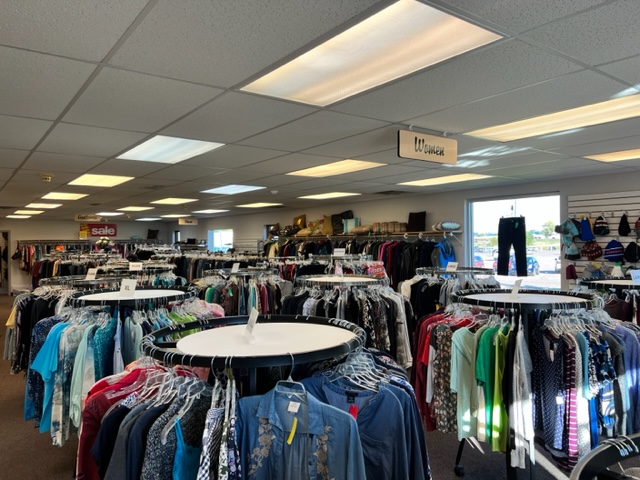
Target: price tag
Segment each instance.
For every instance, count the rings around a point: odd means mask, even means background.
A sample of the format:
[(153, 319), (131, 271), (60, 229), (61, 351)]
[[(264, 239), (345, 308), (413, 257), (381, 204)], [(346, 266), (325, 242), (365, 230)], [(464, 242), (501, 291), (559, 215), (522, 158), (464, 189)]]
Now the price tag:
[(333, 255), (336, 256), (345, 256), (346, 252), (346, 249), (344, 248), (335, 248), (333, 252)]
[(85, 280), (95, 280), (96, 278), (98, 269), (96, 268), (89, 268), (85, 277)]
[(515, 281), (514, 286), (511, 292), (511, 297), (517, 297), (520, 287), (522, 283), (522, 279), (519, 279)]
[(231, 271), (231, 273), (238, 273), (240, 267), (240, 263), (233, 263)]
[(448, 262), (445, 271), (448, 272), (456, 272), (458, 267), (458, 262)]
[(129, 262), (129, 271), (142, 271), (143, 269), (143, 263), (141, 262)]
[(640, 270), (636, 269), (631, 269), (627, 271), (630, 273), (632, 280), (632, 284), (636, 285), (640, 285)]
[(120, 297), (125, 298), (134, 298), (136, 286), (136, 279), (123, 279), (121, 284), (120, 293)]
[(244, 334), (245, 338), (247, 338), (249, 344), (255, 343), (255, 338), (253, 334), (254, 328), (257, 322), (258, 317), (259, 313), (255, 308), (252, 308)]
[(287, 411), (294, 414), (298, 413), (301, 403), (299, 402), (290, 401), (288, 405)]

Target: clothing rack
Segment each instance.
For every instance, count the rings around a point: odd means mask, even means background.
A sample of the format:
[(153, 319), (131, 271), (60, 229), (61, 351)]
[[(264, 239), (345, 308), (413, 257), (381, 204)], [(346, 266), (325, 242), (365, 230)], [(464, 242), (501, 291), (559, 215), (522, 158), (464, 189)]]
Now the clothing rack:
[[(595, 306), (597, 302), (594, 295), (582, 292), (570, 292), (550, 290), (520, 290), (516, 293), (506, 289), (502, 290), (463, 290), (452, 294), (452, 302), (470, 305), (488, 307), (494, 309), (510, 309), (519, 311), (522, 315), (522, 320), (526, 321), (527, 314), (536, 310), (556, 310), (589, 309)], [(454, 471), (457, 476), (464, 476), (464, 470), (460, 463), (464, 447), (465, 440), (462, 440), (459, 445), (454, 467)], [(517, 480), (517, 473), (516, 468), (511, 466), (509, 451), (505, 455), (508, 480)]]
[(388, 279), (383, 277), (374, 277), (362, 275), (320, 275), (316, 276), (301, 276), (296, 278), (296, 286), (315, 288), (349, 287), (389, 286)]
[[(352, 323), (343, 320), (312, 316), (290, 315), (259, 315), (254, 329), (255, 339), (253, 344), (244, 335), (249, 316), (226, 317), (202, 322), (197, 321), (160, 329), (144, 337), (142, 341), (142, 349), (145, 354), (162, 361), (166, 364), (178, 364), (203, 367), (248, 369), (248, 389), (250, 394), (255, 394), (257, 390), (256, 369), (264, 367), (289, 366), (293, 369), (296, 365), (338, 358), (364, 346), (366, 335), (363, 329)], [(158, 340), (169, 335), (195, 329), (203, 330), (186, 337), (177, 342), (165, 342)], [(312, 335), (307, 335), (311, 328), (323, 333)], [(324, 342), (316, 342), (320, 337), (324, 337)]]
[(628, 436), (620, 437), (607, 441), (597, 447), (586, 455), (573, 470), (569, 480), (590, 480), (596, 477), (600, 480), (618, 480), (634, 478), (624, 474), (608, 470), (609, 467), (617, 464), (630, 458), (637, 458), (640, 453), (640, 433)]
[(493, 275), (493, 269), (489, 268), (474, 267), (470, 267), (458, 266), (455, 271), (449, 271), (445, 268), (427, 267), (420, 267), (416, 269), (415, 273), (418, 275), (443, 275), (443, 274), (455, 276), (457, 274), (484, 275)]
[(203, 271), (205, 277), (210, 276), (220, 276), (226, 278), (233, 276), (253, 277), (265, 275), (278, 275), (277, 269), (273, 268), (255, 268), (239, 269), (234, 272), (233, 269), (227, 268), (207, 270)]
[(177, 287), (146, 287), (144, 288), (136, 288), (131, 297), (121, 296), (120, 291), (113, 289), (101, 289), (79, 292), (71, 296), (69, 303), (75, 307), (79, 307), (96, 305), (105, 306), (132, 306), (138, 308), (150, 306), (156, 307), (165, 305), (171, 302), (185, 300), (191, 297), (195, 296), (196, 291)]
[(634, 284), (630, 278), (626, 277), (605, 277), (603, 278), (590, 278), (579, 280), (579, 286), (585, 286), (591, 289), (601, 290), (605, 289), (626, 290), (636, 290), (640, 289), (640, 284)]

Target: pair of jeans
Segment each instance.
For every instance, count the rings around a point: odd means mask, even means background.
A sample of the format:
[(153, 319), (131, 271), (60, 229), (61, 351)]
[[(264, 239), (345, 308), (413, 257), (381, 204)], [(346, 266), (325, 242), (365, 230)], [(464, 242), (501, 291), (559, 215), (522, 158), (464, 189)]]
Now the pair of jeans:
[(517, 276), (527, 276), (526, 241), (525, 217), (513, 217), (501, 218), (499, 222), (498, 233), (498, 252), (497, 275), (509, 275), (509, 270), (510, 252), (512, 245), (515, 253), (515, 260)]

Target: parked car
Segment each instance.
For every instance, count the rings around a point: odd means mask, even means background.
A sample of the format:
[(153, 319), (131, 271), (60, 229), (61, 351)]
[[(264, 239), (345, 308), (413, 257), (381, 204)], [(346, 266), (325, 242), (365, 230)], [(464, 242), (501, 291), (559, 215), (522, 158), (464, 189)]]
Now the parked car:
[(474, 255), (473, 267), (478, 268), (484, 268), (485, 264), (484, 263), (484, 259), (479, 255)]
[[(528, 276), (539, 275), (539, 264), (536, 258), (532, 256), (526, 256), (527, 266), (527, 272)], [(512, 254), (509, 259), (509, 267), (508, 274), (510, 275), (515, 276), (517, 272), (515, 258)], [(497, 272), (497, 267), (498, 263), (497, 258), (494, 260), (493, 267), (494, 271)]]

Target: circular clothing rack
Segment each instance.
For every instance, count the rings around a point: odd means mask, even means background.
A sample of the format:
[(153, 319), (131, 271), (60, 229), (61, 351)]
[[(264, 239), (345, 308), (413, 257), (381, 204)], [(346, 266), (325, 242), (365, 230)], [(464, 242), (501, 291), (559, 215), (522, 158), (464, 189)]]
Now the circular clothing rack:
[(640, 288), (640, 285), (636, 284), (628, 277), (602, 277), (600, 278), (591, 278), (580, 280), (580, 286), (584, 285), (591, 289), (636, 289)]
[(582, 292), (570, 292), (550, 290), (519, 290), (516, 294), (512, 294), (511, 290), (501, 289), (489, 289), (485, 290), (463, 290), (452, 294), (452, 301), (466, 304), (498, 308), (517, 308), (530, 310), (539, 309), (570, 309), (591, 308), (596, 305), (596, 299), (594, 295)]
[[(344, 320), (313, 316), (291, 315), (259, 315), (253, 331), (254, 341), (244, 335), (249, 316), (234, 316), (175, 325), (155, 331), (143, 338), (142, 347), (144, 353), (166, 363), (215, 368), (253, 368), (283, 366), (293, 366), (300, 364), (338, 358), (364, 346), (366, 335), (363, 329), (352, 323)], [(170, 335), (195, 329), (201, 330), (177, 341), (163, 342), (158, 340)]]
[(135, 289), (130, 296), (123, 296), (118, 289), (104, 289), (84, 291), (76, 293), (70, 299), (71, 306), (104, 305), (113, 306), (136, 305), (148, 305), (161, 306), (171, 302), (184, 300), (195, 295), (195, 291), (174, 287), (144, 287)]
[(491, 275), (495, 274), (493, 268), (471, 267), (458, 266), (455, 271), (447, 271), (446, 268), (426, 267), (420, 267), (416, 269), (415, 273), (418, 275), (442, 275), (440, 274), (454, 275), (458, 273), (464, 274)]
[(332, 288), (337, 286), (352, 287), (385, 286), (389, 285), (389, 279), (385, 277), (370, 276), (364, 275), (311, 275), (307, 276), (300, 276), (295, 279), (296, 286), (312, 288), (314, 287), (325, 288)]

